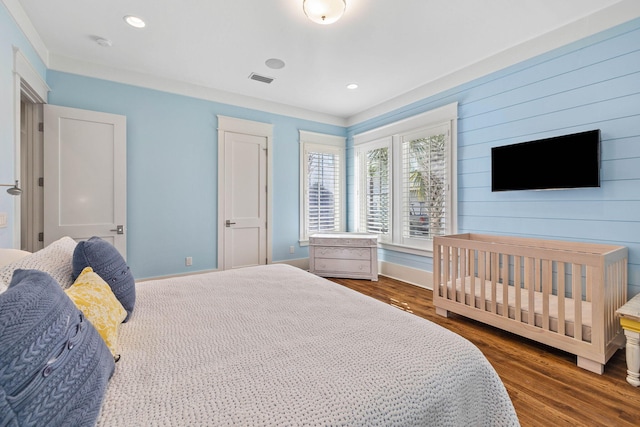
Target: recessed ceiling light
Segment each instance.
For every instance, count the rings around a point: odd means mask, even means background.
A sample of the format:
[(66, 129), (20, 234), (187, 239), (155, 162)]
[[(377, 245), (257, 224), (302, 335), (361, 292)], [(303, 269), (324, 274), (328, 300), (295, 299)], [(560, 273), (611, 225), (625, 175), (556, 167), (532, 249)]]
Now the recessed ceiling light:
[(358, 84), (354, 83), (351, 83), (347, 85), (347, 89), (353, 90), (358, 88)]
[(276, 58), (271, 58), (267, 60), (266, 59), (265, 63), (269, 68), (274, 69), (280, 69), (284, 67), (285, 65), (284, 61), (280, 59)]
[(123, 18), (127, 24), (128, 24), (133, 27), (138, 28), (144, 28), (146, 25), (145, 21), (138, 17), (132, 15), (128, 15)]

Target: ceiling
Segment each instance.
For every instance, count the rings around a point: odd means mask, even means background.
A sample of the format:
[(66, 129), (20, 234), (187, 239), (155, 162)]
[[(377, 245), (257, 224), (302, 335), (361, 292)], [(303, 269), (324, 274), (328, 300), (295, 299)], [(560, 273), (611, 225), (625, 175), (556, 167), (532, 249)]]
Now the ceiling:
[[(307, 19), (302, 10), (302, 0), (200, 0), (160, 1), (154, 0), (18, 0), (43, 42), (50, 58), (45, 59), (50, 68), (66, 71), (62, 65), (71, 61), (152, 76), (212, 89), (346, 119), (422, 86), (437, 81), (531, 40), (621, 2), (614, 0), (348, 0), (345, 15), (337, 23), (327, 26), (316, 24)], [(148, 26), (143, 29), (135, 29), (124, 23), (123, 16), (132, 14), (143, 18)], [(253, 72), (276, 79), (270, 85), (247, 78)], [(271, 69), (264, 64), (268, 58), (282, 59), (286, 65), (281, 69)], [(96, 43), (97, 38), (110, 39), (112, 47), (103, 47)], [(358, 90), (346, 89), (348, 83), (358, 83)]]

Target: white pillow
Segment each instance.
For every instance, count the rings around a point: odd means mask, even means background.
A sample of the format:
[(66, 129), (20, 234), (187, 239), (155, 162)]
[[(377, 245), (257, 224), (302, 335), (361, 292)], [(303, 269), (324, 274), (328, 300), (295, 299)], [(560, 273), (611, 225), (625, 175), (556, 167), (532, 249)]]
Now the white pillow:
[[(19, 269), (33, 269), (43, 271), (51, 275), (60, 285), (64, 289), (70, 287), (73, 282), (72, 277), (72, 263), (73, 255), (77, 242), (71, 238), (66, 236), (38, 251), (18, 259), (4, 266), (0, 267), (0, 283), (4, 282), (4, 290), (11, 281), (14, 270)], [(3, 285), (0, 285), (0, 290), (3, 290)]]
[[(24, 257), (30, 254), (30, 252), (24, 251), (18, 249), (14, 249), (0, 248), (0, 267), (4, 266), (8, 264)], [(0, 293), (4, 292), (7, 288), (9, 286), (1, 280), (0, 281)]]
[(8, 264), (31, 254), (30, 252), (17, 249), (10, 249), (0, 248), (0, 267), (4, 266)]

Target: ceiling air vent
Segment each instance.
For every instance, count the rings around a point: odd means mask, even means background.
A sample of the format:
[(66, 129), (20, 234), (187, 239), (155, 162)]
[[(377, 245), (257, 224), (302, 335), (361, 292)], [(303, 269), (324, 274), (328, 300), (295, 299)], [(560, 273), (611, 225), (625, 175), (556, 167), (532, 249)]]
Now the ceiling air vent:
[(273, 82), (274, 78), (263, 76), (255, 73), (251, 73), (249, 77), (250, 79), (261, 82), (269, 84)]

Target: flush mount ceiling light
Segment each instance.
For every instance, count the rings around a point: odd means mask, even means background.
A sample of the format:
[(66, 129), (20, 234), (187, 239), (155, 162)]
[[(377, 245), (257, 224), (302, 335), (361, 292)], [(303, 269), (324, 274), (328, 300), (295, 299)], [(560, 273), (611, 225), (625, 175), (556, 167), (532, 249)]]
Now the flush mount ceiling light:
[(356, 83), (351, 83), (346, 86), (347, 89), (354, 90), (358, 88), (358, 84)]
[(333, 23), (340, 19), (344, 13), (346, 6), (346, 0), (303, 0), (303, 10), (307, 17), (314, 22), (325, 25)]
[(144, 20), (138, 17), (132, 15), (128, 15), (123, 18), (126, 23), (133, 27), (138, 28), (143, 28), (147, 25), (146, 24)]

